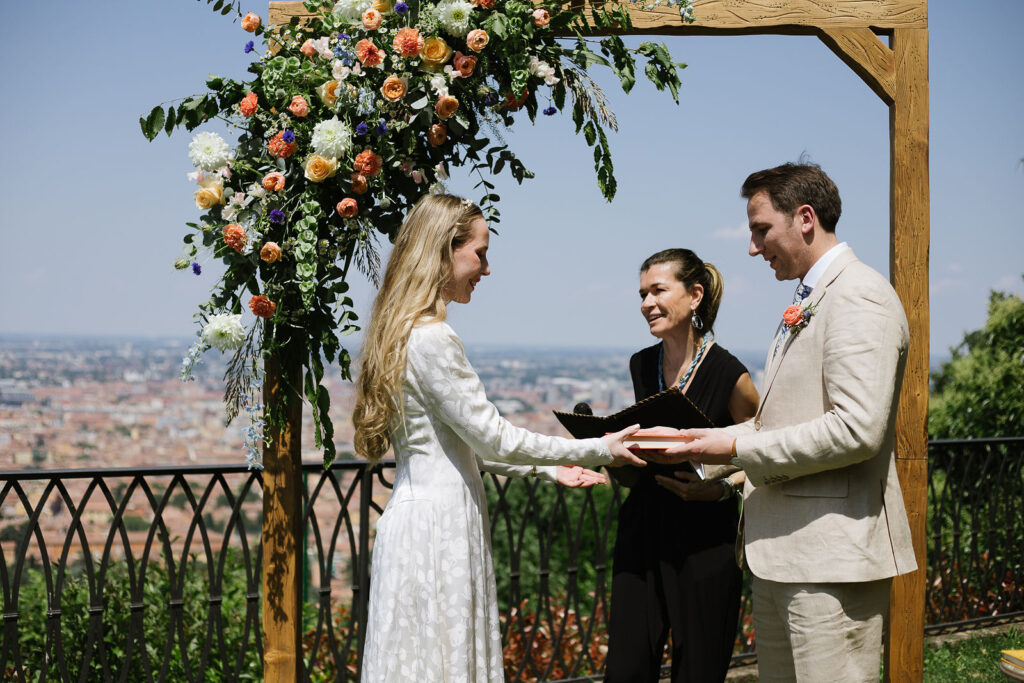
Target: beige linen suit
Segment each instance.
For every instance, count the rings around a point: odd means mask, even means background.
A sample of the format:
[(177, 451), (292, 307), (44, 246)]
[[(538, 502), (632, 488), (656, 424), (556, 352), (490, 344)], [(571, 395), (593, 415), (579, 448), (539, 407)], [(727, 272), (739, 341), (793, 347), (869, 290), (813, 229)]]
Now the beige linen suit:
[[(736, 438), (736, 455), (747, 475), (738, 556), (757, 578), (787, 584), (842, 584), (877, 581), (916, 570), (911, 537), (894, 460), (895, 419), (909, 336), (905, 313), (889, 282), (846, 249), (831, 263), (803, 305), (815, 307), (807, 326), (788, 336), (774, 358), (770, 347), (760, 405), (753, 419), (725, 430)], [(876, 681), (878, 661), (866, 665)]]

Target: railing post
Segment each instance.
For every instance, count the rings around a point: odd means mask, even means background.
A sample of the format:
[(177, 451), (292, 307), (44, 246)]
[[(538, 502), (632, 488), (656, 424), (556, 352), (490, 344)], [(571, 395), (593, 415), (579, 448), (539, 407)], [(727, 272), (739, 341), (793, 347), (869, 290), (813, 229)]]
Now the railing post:
[(365, 644), (368, 615), (368, 607), (370, 572), (370, 554), (369, 547), (370, 523), (369, 518), (373, 489), (373, 476), (374, 466), (367, 463), (360, 469), (361, 483), (360, 481), (358, 558), (356, 587), (353, 593), (355, 619), (357, 631), (357, 676), (361, 676), (363, 656)]
[(290, 341), (278, 351), (279, 356), (268, 355), (265, 361), (264, 401), (268, 416), (264, 449), (262, 550), (262, 609), (264, 640), (264, 680), (273, 683), (296, 683), (302, 676), (301, 626), (302, 600), (302, 560), (299, 541), (302, 531), (301, 427), (303, 402), (299, 391), (302, 377), (301, 346)]

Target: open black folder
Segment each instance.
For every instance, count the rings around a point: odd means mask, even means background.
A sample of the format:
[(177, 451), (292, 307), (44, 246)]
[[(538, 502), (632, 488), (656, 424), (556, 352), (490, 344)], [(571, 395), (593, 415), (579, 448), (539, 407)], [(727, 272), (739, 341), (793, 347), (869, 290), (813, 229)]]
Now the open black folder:
[[(712, 428), (715, 424), (677, 388), (670, 388), (640, 401), (620, 411), (608, 416), (601, 416), (553, 411), (560, 423), (576, 438), (595, 438), (637, 424), (644, 428), (661, 426), (679, 428)], [(652, 475), (681, 470), (694, 470), (689, 463), (668, 466), (651, 463), (644, 470)], [(702, 468), (698, 468), (698, 474), (703, 478)]]

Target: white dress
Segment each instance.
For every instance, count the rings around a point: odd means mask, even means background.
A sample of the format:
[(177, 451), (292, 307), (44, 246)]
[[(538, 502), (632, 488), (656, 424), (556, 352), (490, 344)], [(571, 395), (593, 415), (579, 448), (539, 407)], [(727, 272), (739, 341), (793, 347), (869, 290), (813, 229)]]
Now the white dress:
[[(445, 323), (433, 322), (414, 327), (409, 341), (404, 396), (404, 423), (392, 437), (397, 465), (393, 493), (377, 525), (373, 551), (367, 636), (362, 666), (363, 683), (404, 682), (504, 682), (504, 675), (487, 507), (480, 469), (515, 476), (530, 473), (535, 465), (576, 464), (594, 466), (611, 462), (610, 452), (599, 439), (573, 440), (536, 434), (507, 423), (490, 402), (454, 331)], [(543, 477), (554, 479), (554, 467), (536, 468)]]

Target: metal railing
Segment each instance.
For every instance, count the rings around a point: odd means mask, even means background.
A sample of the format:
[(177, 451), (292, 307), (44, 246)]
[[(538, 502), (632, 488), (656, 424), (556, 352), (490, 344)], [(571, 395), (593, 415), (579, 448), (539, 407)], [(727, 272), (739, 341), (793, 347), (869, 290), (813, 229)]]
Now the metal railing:
[[(0, 583), (3, 619), (0, 672), (12, 680), (200, 681), (260, 679), (262, 673), (260, 627), (260, 575), (261, 477), (239, 466), (0, 472)], [(534, 480), (508, 480), (486, 476), (507, 671), (511, 680), (588, 680), (603, 667), (616, 515), (624, 493), (614, 485), (581, 491), (564, 489)], [(930, 443), (927, 619), (929, 632), (961, 630), (1024, 617), (1024, 437)], [(306, 464), (305, 529), (306, 584), (304, 658), (309, 681), (357, 679), (367, 592), (357, 579), (369, 561), (373, 527), (389, 494), (393, 462), (370, 472), (363, 463), (341, 462), (325, 472), (320, 464)], [(749, 603), (745, 593), (734, 664), (752, 660)]]

